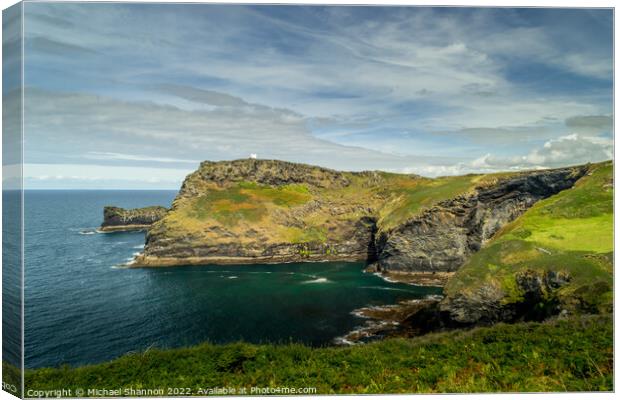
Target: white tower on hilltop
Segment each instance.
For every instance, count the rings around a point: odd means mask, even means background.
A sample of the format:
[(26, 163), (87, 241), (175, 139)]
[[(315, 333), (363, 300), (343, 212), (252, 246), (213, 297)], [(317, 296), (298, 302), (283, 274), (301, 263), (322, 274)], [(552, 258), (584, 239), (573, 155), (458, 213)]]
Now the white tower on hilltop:
[(257, 154), (255, 153), (251, 153), (249, 157), (251, 159), (257, 159)]

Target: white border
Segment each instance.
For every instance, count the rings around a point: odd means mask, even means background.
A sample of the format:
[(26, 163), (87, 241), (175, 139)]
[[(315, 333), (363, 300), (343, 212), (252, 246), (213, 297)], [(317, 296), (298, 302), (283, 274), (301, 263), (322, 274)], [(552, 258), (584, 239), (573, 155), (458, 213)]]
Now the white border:
[[(373, 1), (337, 0), (332, 1), (302, 0), (275, 1), (257, 0), (251, 2), (239, 0), (221, 1), (198, 1), (132, 0), (127, 3), (231, 4), (316, 5), (366, 5), (389, 6), (423, 6), (490, 7), (499, 7), (503, 8), (516, 7), (601, 8), (614, 8), (614, 23), (616, 2), (612, 0), (592, 0), (588, 1), (578, 0), (523, 0), (519, 1), (507, 0), (502, 2), (490, 0), (475, 0), (471, 2), (450, 0), (436, 1), (377, 0)], [(472, 399), (481, 397), (486, 398), (512, 399), (525, 397), (529, 399), (562, 399), (569, 398), (583, 399), (614, 398), (614, 394), (604, 393), (578, 393), (562, 394), (554, 393), (537, 394), (482, 394), (448, 395), (444, 394), (436, 395), (378, 395), (372, 397), (384, 399), (410, 399), (414, 397), (424, 399), (450, 399), (457, 395), (461, 398)], [(102, 1), (72, 0), (52, 1), (24, 0), (21, 7), (22, 19), (22, 117), (21, 125), (22, 145), (22, 206), (21, 210), (22, 228), (24, 223), (23, 169), (24, 151), (24, 99), (23, 88), (25, 80), (24, 73), (24, 9), (23, 3), (45, 2), (96, 3), (117, 3), (117, 1)], [(22, 231), (22, 317), (22, 371), (24, 364), (24, 252), (24, 236)], [(615, 84), (615, 47), (618, 42), (618, 36), (614, 26), (614, 116), (616, 109), (615, 97), (618, 93)], [(614, 212), (614, 251), (618, 246), (620, 240), (615, 232), (618, 215)], [(0, 0), (2, 10), (19, 2), (13, 0)], [(618, 375), (615, 371), (616, 360), (614, 352), (614, 388), (618, 387), (619, 382)], [(13, 399), (14, 397), (4, 391), (0, 391), (0, 399)], [(615, 135), (616, 121), (614, 117), (614, 161), (616, 146)], [(614, 305), (616, 305), (615, 289), (617, 281), (614, 272)], [(614, 351), (617, 341), (618, 333), (614, 328)], [(618, 316), (614, 308), (614, 326), (617, 326)], [(287, 396), (279, 398), (297, 400), (301, 397)], [(615, 251), (614, 258), (614, 267), (620, 258)], [(614, 192), (614, 211), (619, 204)], [(614, 177), (617, 172), (617, 166), (614, 162)], [(242, 397), (226, 397), (232, 399), (242, 399)], [(309, 396), (313, 399), (326, 396)], [(353, 395), (354, 398), (361, 398), (361, 395)], [(22, 378), (22, 392), (25, 386)], [(0, 143), (0, 158), (1, 156), (1, 141)], [(0, 92), (2, 86), (0, 80)]]

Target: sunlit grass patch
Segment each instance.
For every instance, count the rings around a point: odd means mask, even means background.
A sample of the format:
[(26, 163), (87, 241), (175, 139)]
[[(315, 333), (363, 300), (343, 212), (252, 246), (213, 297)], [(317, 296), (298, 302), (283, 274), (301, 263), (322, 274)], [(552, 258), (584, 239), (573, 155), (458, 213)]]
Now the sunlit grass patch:
[(417, 181), (413, 181), (406, 185), (402, 184), (397, 187), (389, 188), (393, 194), (394, 200), (383, 209), (380, 214), (379, 224), (380, 228), (384, 230), (392, 228), (418, 213), (424, 208), (455, 197), (466, 192), (475, 187), (476, 175), (465, 175), (467, 176), (447, 177), (432, 179), (420, 179)]

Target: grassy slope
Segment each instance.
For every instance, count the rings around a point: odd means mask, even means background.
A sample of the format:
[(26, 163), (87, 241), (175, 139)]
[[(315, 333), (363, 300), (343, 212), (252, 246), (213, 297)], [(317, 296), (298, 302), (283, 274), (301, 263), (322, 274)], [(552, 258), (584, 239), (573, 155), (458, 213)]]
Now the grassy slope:
[(46, 389), (65, 388), (135, 388), (188, 387), (195, 395), (198, 388), (227, 387), (316, 387), (318, 393), (385, 393), (554, 391), (613, 390), (613, 337), (611, 316), (582, 317), (561, 321), (509, 325), (501, 324), (488, 328), (434, 334), (414, 339), (391, 339), (360, 346), (341, 348), (332, 347), (312, 349), (301, 345), (253, 345), (240, 343), (225, 345), (204, 344), (193, 348), (169, 350), (150, 350), (145, 353), (128, 355), (108, 363), (86, 367), (30, 370), (26, 374), (26, 388)]
[(514, 277), (516, 272), (526, 270), (542, 271), (551, 270), (568, 272), (572, 278), (570, 284), (562, 288), (557, 295), (566, 302), (582, 301), (587, 308), (600, 311), (609, 311), (612, 304), (613, 240), (613, 167), (610, 161), (592, 166), (589, 175), (578, 181), (575, 187), (539, 202), (519, 218), (499, 232), (485, 248), (473, 255), (469, 262), (458, 271), (445, 288), (448, 296), (464, 290), (475, 290), (483, 284), (497, 284), (507, 293), (506, 301), (515, 301), (521, 297), (516, 287)]

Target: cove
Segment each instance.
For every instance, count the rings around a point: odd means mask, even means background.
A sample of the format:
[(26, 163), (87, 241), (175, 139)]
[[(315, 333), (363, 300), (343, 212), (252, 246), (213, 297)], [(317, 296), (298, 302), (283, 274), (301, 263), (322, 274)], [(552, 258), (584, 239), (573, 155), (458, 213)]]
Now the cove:
[(26, 191), (26, 247), (31, 256), (26, 267), (25, 339), (27, 368), (63, 365), (83, 365), (111, 360), (124, 354), (154, 348), (184, 347), (204, 342), (227, 343), (241, 340), (256, 343), (303, 343), (314, 346), (332, 345), (334, 340), (363, 324), (364, 320), (351, 312), (361, 307), (384, 305), (440, 293), (441, 289), (386, 282), (375, 275), (363, 272), (364, 264), (343, 262), (254, 265), (199, 266), (127, 269), (120, 266), (142, 249), (144, 242), (144, 232), (95, 233), (95, 228), (101, 223), (101, 211), (108, 203), (130, 208), (155, 204), (169, 206), (175, 191)]

